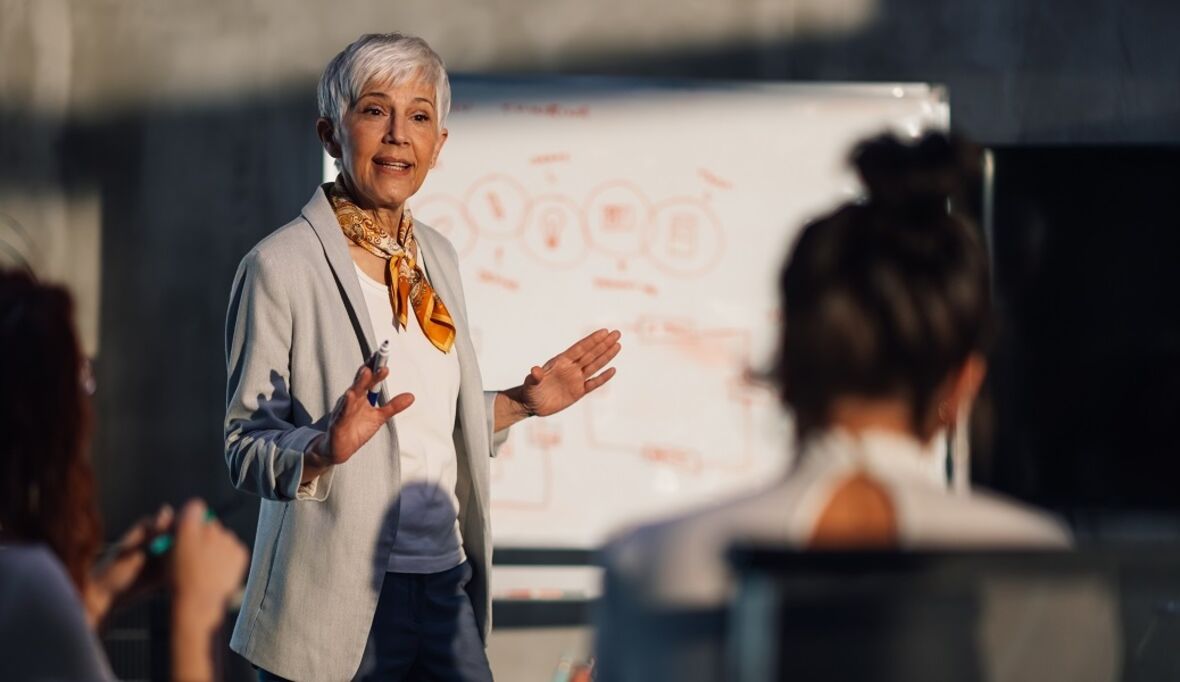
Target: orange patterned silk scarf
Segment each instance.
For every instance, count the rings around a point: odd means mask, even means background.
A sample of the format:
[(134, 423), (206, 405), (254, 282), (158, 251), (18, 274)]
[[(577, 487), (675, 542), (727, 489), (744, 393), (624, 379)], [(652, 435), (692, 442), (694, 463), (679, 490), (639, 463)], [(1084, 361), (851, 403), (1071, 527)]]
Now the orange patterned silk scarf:
[(340, 178), (328, 190), (327, 195), (343, 232), (352, 242), (374, 255), (387, 260), (388, 266), (389, 297), (395, 318), (404, 330), (408, 321), (408, 308), (412, 305), (417, 319), (428, 340), (445, 354), (453, 347), (456, 332), (454, 322), (441, 299), (433, 289), (418, 263), (418, 247), (413, 231), (413, 221), (409, 208), (405, 209), (395, 238), (379, 227), (371, 217), (351, 200)]

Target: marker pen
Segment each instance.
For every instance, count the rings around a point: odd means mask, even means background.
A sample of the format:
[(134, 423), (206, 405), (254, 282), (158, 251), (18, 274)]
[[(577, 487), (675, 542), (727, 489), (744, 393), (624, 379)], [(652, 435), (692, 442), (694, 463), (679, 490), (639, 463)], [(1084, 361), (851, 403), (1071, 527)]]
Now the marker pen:
[[(172, 532), (168, 532), (159, 535), (152, 539), (147, 545), (147, 552), (149, 556), (159, 556), (164, 554), (170, 550), (176, 541)], [(207, 523), (217, 517), (216, 513), (211, 509), (207, 508), (204, 515), (204, 519)]]
[[(382, 368), (386, 366), (388, 360), (390, 344), (389, 340), (384, 340), (381, 344), (378, 349), (370, 358), (366, 364), (374, 376)], [(380, 399), (380, 384), (375, 389), (368, 392), (368, 400), (372, 406), (377, 406)]]

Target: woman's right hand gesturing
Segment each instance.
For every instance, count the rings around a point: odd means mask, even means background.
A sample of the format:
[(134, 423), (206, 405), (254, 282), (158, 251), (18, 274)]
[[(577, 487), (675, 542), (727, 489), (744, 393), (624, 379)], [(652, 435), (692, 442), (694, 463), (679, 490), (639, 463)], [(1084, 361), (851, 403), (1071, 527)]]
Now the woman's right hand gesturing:
[(414, 395), (407, 393), (399, 394), (383, 405), (371, 406), (368, 400), (369, 390), (377, 391), (389, 372), (388, 368), (382, 368), (374, 375), (367, 366), (362, 365), (352, 384), (339, 399), (329, 417), (327, 432), (313, 441), (305, 456), (302, 483), (307, 483), (316, 478), (328, 468), (346, 462), (392, 417), (409, 407), (414, 401)]

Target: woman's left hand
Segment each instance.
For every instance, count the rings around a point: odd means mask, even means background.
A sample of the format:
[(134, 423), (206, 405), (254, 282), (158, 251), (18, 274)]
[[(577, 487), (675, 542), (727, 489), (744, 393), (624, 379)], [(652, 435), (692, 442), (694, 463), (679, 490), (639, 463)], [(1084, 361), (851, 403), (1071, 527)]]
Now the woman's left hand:
[(128, 529), (116, 544), (96, 564), (91, 570), (84, 600), (88, 619), (92, 627), (97, 627), (116, 604), (148, 590), (164, 580), (164, 575), (148, 575), (144, 570), (147, 563), (146, 544), (152, 537), (168, 531), (172, 523), (174, 514), (170, 506), (164, 505), (155, 516), (142, 519)]
[(619, 331), (600, 329), (583, 338), (541, 366), (532, 368), (519, 390), (519, 402), (528, 413), (539, 416), (547, 416), (565, 409), (611, 379), (617, 371), (613, 367), (600, 372), (621, 350)]

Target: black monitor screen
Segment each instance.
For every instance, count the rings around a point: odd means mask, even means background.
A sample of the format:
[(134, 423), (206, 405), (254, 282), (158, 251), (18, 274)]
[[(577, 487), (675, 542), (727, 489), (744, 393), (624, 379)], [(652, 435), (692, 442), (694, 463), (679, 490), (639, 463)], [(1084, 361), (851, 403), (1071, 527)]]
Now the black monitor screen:
[(1180, 286), (1180, 148), (1072, 147), (1044, 148), (994, 148), (990, 200), (983, 222), (991, 243), (999, 332), (985, 392), (981, 444), (976, 447), (976, 477), (1005, 493), (1070, 514), (1109, 511), (1180, 512)]

